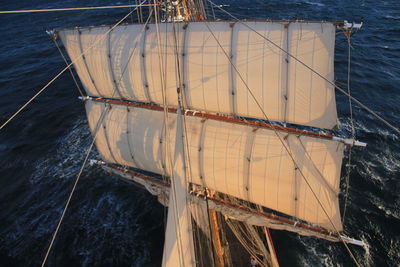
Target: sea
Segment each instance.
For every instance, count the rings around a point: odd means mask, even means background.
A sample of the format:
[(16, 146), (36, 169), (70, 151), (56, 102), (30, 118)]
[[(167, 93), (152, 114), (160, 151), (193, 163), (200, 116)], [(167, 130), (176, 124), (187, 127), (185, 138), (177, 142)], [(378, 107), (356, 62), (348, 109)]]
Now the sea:
[[(88, 127), (83, 103), (78, 98), (79, 94), (70, 75), (66, 71), (0, 132), (0, 266), (40, 266), (74, 182), (92, 140)], [(164, 208), (146, 191), (127, 183), (95, 166), (86, 166), (83, 172), (47, 262), (47, 266), (161, 266), (164, 238)], [(291, 19), (363, 22), (363, 27), (351, 36), (351, 94), (397, 128), (400, 123), (400, 0), (214, 0), (217, 4), (241, 19)], [(354, 148), (352, 153), (350, 183), (344, 228), (346, 233), (367, 243), (368, 249), (352, 246), (350, 248), (361, 266), (400, 266), (400, 136), (359, 106), (353, 104), (353, 116), (357, 139), (367, 143), (367, 148)], [(107, 24), (112, 25), (129, 13), (129, 9), (117, 9), (11, 14), (0, 14), (0, 121), (1, 124), (66, 66), (47, 31), (56, 28)], [(343, 244), (329, 242), (282, 231), (272, 231), (280, 266), (355, 266)], [(18, 10), (131, 4), (136, 1), (93, 0), (89, 1), (69, 0), (1, 0), (0, 10)], [(346, 89), (348, 43), (343, 33), (338, 31), (336, 37), (335, 64), (335, 82)], [(337, 92), (337, 100), (341, 135), (351, 136), (351, 122), (347, 97)], [(215, 10), (216, 17), (226, 19), (227, 15)], [(127, 19), (128, 24), (137, 20), (134, 16)], [(99, 158), (94, 150), (89, 158)], [(343, 166), (342, 175), (343, 185), (346, 170)], [(345, 205), (341, 194), (341, 208)]]

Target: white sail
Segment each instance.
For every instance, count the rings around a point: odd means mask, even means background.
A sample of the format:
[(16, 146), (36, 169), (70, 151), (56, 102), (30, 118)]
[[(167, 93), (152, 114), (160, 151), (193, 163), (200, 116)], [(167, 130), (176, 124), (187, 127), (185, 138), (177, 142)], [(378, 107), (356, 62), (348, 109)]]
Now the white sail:
[[(334, 141), (279, 132), (280, 140), (273, 130), (257, 129), (247, 126), (212, 120), (203, 120), (197, 117), (186, 117), (186, 122), (189, 162), (191, 168), (189, 182), (205, 186), (211, 189), (249, 201), (310, 222), (331, 230), (342, 230), (338, 201), (340, 173), (344, 144)], [(107, 114), (96, 140), (98, 149), (105, 161), (135, 167), (160, 174), (164, 173), (163, 164), (163, 141), (162, 127), (164, 118), (162, 112), (130, 107), (128, 112), (127, 106), (112, 105), (112, 109)], [(86, 101), (86, 107), (90, 126), (93, 130), (105, 107), (104, 103)], [(170, 114), (169, 129), (173, 139), (176, 126), (176, 114)], [(285, 143), (290, 151), (290, 156), (281, 141)], [(297, 170), (291, 157), (293, 157), (299, 168)], [(175, 140), (170, 140), (173, 145)], [(318, 197), (318, 202), (314, 194)]]
[(165, 236), (164, 249), (162, 265), (166, 267), (185, 266), (196, 266), (196, 260), (194, 250), (192, 220), (190, 208), (190, 204), (188, 190), (188, 184), (184, 148), (182, 116), (180, 113), (175, 124), (176, 127), (174, 132), (175, 136), (169, 135), (175, 142), (168, 142), (168, 146), (174, 145), (173, 154), (166, 153), (166, 160), (171, 162), (172, 171), (167, 167), (167, 173), (171, 173), (171, 187), (169, 197), (167, 225)]
[[(68, 30), (62, 30), (59, 34), (75, 66), (88, 95), (127, 99), (162, 104), (162, 85), (160, 72), (165, 70), (167, 74), (165, 82), (168, 105), (178, 106), (176, 94), (177, 86), (183, 90), (187, 107), (191, 109), (265, 119), (264, 111), (269, 119), (324, 128), (333, 128), (337, 123), (337, 118), (334, 89), (331, 85), (272, 44), (269, 40), (288, 52), (332, 82), (334, 73), (333, 62), (335, 35), (335, 26), (331, 23), (283, 22), (246, 22), (254, 31), (240, 23), (218, 22), (192, 22), (188, 23), (176, 23), (175, 29), (170, 22), (159, 25), (160, 38), (158, 39), (156, 25), (129, 25), (116, 27), (109, 35), (87, 52), (84, 58), (79, 59), (79, 55), (93, 44), (97, 38), (107, 31), (109, 27), (97, 27)], [(250, 91), (260, 104), (262, 112), (256, 103)]]

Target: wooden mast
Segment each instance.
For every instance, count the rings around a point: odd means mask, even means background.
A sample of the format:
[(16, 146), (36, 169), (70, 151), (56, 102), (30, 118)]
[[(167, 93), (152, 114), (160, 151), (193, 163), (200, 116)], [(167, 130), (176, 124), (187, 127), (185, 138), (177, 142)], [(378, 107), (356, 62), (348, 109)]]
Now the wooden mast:
[[(209, 214), (209, 221), (210, 225), (212, 242), (214, 251), (214, 263), (216, 267), (223, 267), (225, 266), (224, 261), (224, 250), (222, 246), (220, 234), (220, 229), (217, 211), (209, 209), (207, 211)], [(209, 191), (209, 192), (212, 197), (213, 193)]]
[(279, 264), (276, 253), (272, 238), (268, 227), (263, 227), (266, 236), (268, 247), (270, 253), (271, 259), (272, 267), (279, 267)]

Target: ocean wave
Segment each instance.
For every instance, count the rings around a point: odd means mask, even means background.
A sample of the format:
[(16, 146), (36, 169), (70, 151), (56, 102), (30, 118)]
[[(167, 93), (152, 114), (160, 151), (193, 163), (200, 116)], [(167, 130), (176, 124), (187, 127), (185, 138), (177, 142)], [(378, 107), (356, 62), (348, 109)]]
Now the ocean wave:
[(34, 163), (35, 169), (29, 180), (33, 183), (38, 183), (49, 177), (52, 177), (56, 179), (62, 179), (69, 178), (77, 174), (86, 154), (87, 149), (91, 140), (91, 136), (87, 125), (86, 124), (86, 120), (78, 120), (69, 133), (65, 136), (59, 139), (57, 148), (55, 152), (52, 152), (43, 158)]
[[(158, 258), (154, 259), (150, 250), (155, 244), (151, 242), (158, 239), (149, 240), (145, 236), (152, 236), (154, 231), (158, 232), (162, 227), (162, 213), (154, 215), (155, 210), (163, 210), (159, 207), (153, 208), (157, 201), (146, 192), (105, 173), (100, 167), (86, 168), (71, 203), (66, 216), (54, 250), (61, 251), (80, 262), (79, 266), (92, 266), (98, 264), (113, 266), (121, 264), (126, 265), (128, 260), (130, 266), (144, 266), (150, 262), (158, 262)], [(71, 189), (72, 183), (79, 170), (92, 139), (85, 120), (81, 118), (65, 136), (59, 139), (56, 151), (40, 158), (34, 165), (35, 169), (29, 180), (32, 187), (19, 208), (24, 209), (23, 214), (15, 218), (14, 224), (5, 229), (8, 233), (4, 237), (4, 244), (9, 248), (7, 254), (14, 258), (29, 254), (30, 249), (37, 240), (45, 240), (42, 247), (37, 247), (40, 256), (45, 249), (59, 219)], [(97, 153), (93, 153), (93, 157), (97, 157)], [(143, 210), (143, 206), (150, 209)]]
[[(327, 243), (327, 241), (320, 241), (312, 238), (299, 236), (299, 240), (308, 253), (299, 255), (300, 266), (324, 266), (331, 267), (344, 265), (345, 266), (350, 263), (352, 263), (351, 257), (346, 250), (342, 250), (343, 244), (339, 243)], [(362, 266), (373, 266), (373, 263), (369, 247), (365, 247), (364, 249), (355, 251), (352, 248), (353, 254), (356, 254), (356, 258), (358, 262)], [(362, 234), (360, 239), (368, 245), (368, 240)], [(342, 253), (339, 251), (343, 251)]]
[(384, 18), (392, 20), (400, 20), (400, 16), (395, 16), (387, 15), (385, 16), (384, 17)]
[(389, 258), (393, 259), (394, 264), (397, 264), (398, 267), (400, 264), (400, 253), (399, 255), (400, 247), (400, 239), (397, 237), (393, 237), (390, 241), (390, 243), (388, 253)]
[(320, 241), (312, 238), (304, 237), (299, 236), (298, 239), (308, 253), (299, 255), (300, 266), (322, 266), (331, 267), (336, 266), (335, 261), (335, 254), (333, 250), (332, 244), (327, 244), (329, 245), (323, 247), (326, 249), (321, 249), (321, 243), (326, 241)]
[(320, 7), (325, 7), (325, 4), (318, 2), (306, 1), (302, 2), (309, 5), (312, 5)]

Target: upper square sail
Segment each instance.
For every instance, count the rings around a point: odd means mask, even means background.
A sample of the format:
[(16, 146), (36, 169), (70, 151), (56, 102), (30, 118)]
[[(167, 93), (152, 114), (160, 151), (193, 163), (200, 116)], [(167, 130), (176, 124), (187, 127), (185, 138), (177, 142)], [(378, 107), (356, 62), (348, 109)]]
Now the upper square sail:
[[(61, 30), (59, 34), (75, 67), (88, 95), (132, 100), (162, 104), (162, 86), (165, 85), (168, 105), (178, 106), (176, 91), (178, 87), (183, 89), (186, 107), (192, 109), (254, 118), (265, 119), (264, 113), (272, 120), (330, 129), (337, 125), (337, 115), (334, 90), (333, 86), (315, 74), (283, 51), (271, 44), (270, 40), (333, 83), (334, 75), (333, 63), (334, 59), (335, 26), (331, 23), (319, 22), (245, 22), (247, 26), (241, 23), (225, 22), (189, 22), (185, 23), (164, 23), (159, 25), (159, 37), (155, 24), (118, 26), (105, 37), (108, 27), (97, 27)], [(261, 111), (251, 94), (256, 98), (262, 109)], [(162, 78), (162, 72), (166, 72), (166, 79)], [(78, 57), (86, 51), (84, 57)]]

